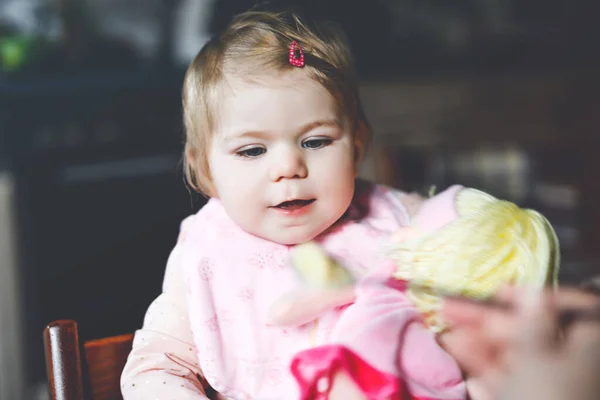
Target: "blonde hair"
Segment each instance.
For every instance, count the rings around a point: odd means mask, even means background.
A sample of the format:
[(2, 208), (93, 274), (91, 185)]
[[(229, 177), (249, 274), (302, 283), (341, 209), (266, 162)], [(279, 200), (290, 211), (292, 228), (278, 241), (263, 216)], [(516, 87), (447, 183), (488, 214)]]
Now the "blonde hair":
[(217, 119), (215, 114), (220, 86), (228, 75), (250, 79), (270, 71), (286, 71), (295, 68), (289, 62), (289, 49), (292, 41), (299, 43), (305, 54), (305, 69), (311, 78), (323, 86), (335, 99), (342, 113), (350, 118), (359, 148), (358, 160), (363, 155), (371, 136), (371, 129), (360, 103), (353, 58), (347, 41), (342, 31), (330, 23), (306, 22), (293, 13), (283, 12), (248, 11), (237, 16), (223, 33), (209, 41), (200, 51), (188, 68), (184, 82), (182, 98), (186, 139), (184, 159), (184, 167), (187, 181), (192, 188), (204, 194), (211, 194), (211, 176), (207, 156)]
[(456, 200), (457, 218), (435, 232), (410, 239), (395, 246), (391, 254), (397, 263), (396, 278), (410, 281), (407, 294), (410, 299), (424, 315), (427, 324), (433, 331), (440, 332), (446, 328), (445, 323), (439, 314), (440, 298), (436, 293), (436, 289), (474, 298), (485, 298), (493, 295), (505, 283), (542, 289), (547, 284), (557, 285), (559, 265), (559, 247), (556, 235), (547, 219), (534, 210), (522, 209), (510, 202), (499, 200), (485, 193), (471, 189), (464, 189), (458, 193)]

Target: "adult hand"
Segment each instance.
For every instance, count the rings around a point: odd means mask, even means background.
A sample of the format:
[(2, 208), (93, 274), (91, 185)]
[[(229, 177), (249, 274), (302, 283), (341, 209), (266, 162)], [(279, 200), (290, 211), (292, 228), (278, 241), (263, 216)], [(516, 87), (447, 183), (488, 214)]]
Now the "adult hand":
[(565, 331), (561, 329), (558, 316), (562, 309), (592, 309), (598, 306), (598, 297), (576, 289), (562, 289), (556, 293), (550, 291), (537, 295), (508, 289), (499, 294), (499, 299), (512, 305), (508, 310), (451, 299), (444, 303), (444, 316), (453, 326), (453, 331), (442, 338), (444, 346), (470, 376), (474, 377), (485, 397), (513, 399), (527, 398), (564, 399), (568, 396), (578, 399), (600, 399), (600, 386), (596, 377), (600, 370), (600, 321), (576, 321)]

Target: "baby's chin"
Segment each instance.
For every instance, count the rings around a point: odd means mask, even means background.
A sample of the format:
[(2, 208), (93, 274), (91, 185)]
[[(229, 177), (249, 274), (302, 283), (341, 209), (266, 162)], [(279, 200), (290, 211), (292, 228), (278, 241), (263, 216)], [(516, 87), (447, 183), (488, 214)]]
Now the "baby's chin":
[(304, 226), (298, 227), (289, 227), (281, 229), (277, 231), (263, 231), (259, 229), (253, 232), (249, 231), (252, 234), (266, 240), (283, 245), (290, 246), (301, 244), (313, 240), (326, 230), (328, 227), (315, 227), (315, 228)]
[(283, 233), (276, 235), (269, 235), (269, 237), (265, 237), (263, 238), (282, 245), (291, 246), (301, 244), (312, 240), (319, 236), (321, 232), (320, 231), (315, 233), (294, 233), (296, 232), (288, 233)]

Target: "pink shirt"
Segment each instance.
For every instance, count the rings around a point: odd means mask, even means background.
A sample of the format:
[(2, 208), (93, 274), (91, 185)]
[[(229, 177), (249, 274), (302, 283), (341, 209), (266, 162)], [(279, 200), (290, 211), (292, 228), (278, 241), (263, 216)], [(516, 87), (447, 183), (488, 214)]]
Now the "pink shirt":
[[(269, 326), (266, 322), (267, 310), (279, 296), (301, 285), (293, 269), (288, 266), (289, 247), (264, 240), (246, 233), (233, 223), (218, 200), (212, 198), (204, 208), (183, 222), (179, 240), (169, 259), (162, 295), (149, 307), (142, 329), (136, 333), (133, 349), (122, 377), (122, 389), (125, 400), (146, 399), (182, 399), (203, 398), (203, 380), (228, 399), (298, 399), (298, 386), (290, 372), (290, 362), (297, 353), (316, 346), (331, 343), (334, 329), (342, 313), (342, 308), (331, 310), (312, 322), (299, 327), (287, 328)], [(359, 278), (372, 269), (387, 268), (389, 261), (382, 258), (379, 250), (381, 242), (399, 227), (407, 225), (409, 218), (398, 193), (378, 185), (362, 184), (348, 214), (362, 217), (345, 219), (319, 238), (325, 249)], [(434, 341), (433, 337), (423, 329), (424, 341)], [(435, 353), (426, 364), (437, 362)], [(442, 350), (437, 349), (441, 358), (448, 358)]]

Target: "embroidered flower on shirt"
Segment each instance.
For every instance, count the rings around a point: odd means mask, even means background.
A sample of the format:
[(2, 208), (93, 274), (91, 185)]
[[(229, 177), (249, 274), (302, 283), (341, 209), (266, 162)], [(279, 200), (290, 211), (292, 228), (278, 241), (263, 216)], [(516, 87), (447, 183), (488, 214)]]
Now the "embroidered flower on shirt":
[(213, 315), (213, 316), (205, 321), (205, 324), (209, 331), (214, 332), (218, 331), (219, 329), (219, 320), (216, 314)]
[(250, 265), (260, 269), (274, 269), (276, 270), (286, 268), (288, 264), (289, 260), (289, 250), (282, 248), (275, 248), (262, 252), (258, 252), (251, 255), (249, 261)]
[(249, 261), (251, 265), (255, 267), (260, 269), (271, 268), (274, 266), (274, 258), (272, 252), (262, 252), (260, 253), (255, 253), (251, 256)]
[(205, 257), (200, 260), (198, 271), (200, 278), (204, 281), (210, 281), (213, 275), (213, 263), (210, 259)]
[(279, 248), (274, 251), (274, 262), (273, 266), (279, 269), (283, 269), (288, 267), (290, 262), (290, 253), (289, 249), (285, 248)]

